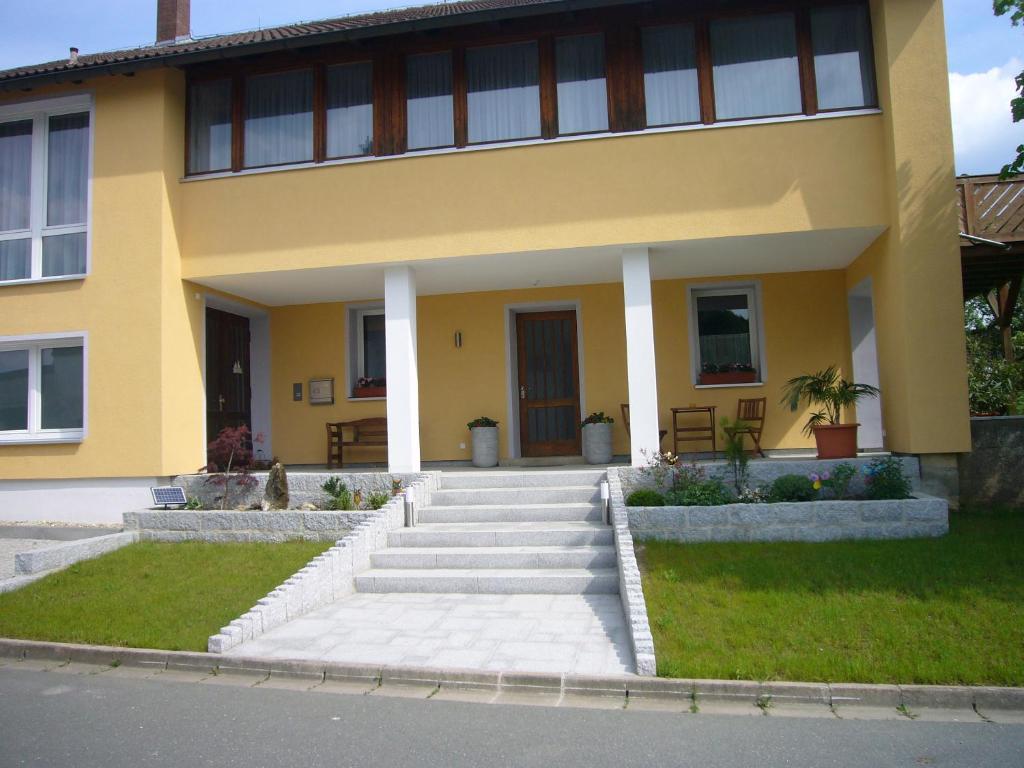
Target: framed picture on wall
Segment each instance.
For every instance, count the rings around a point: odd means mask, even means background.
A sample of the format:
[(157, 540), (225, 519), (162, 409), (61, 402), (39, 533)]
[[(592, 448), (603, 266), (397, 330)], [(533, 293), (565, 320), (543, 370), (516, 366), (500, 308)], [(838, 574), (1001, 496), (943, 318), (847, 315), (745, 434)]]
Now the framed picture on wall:
[(309, 381), (309, 403), (313, 405), (324, 404), (334, 404), (335, 400), (334, 395), (334, 378), (316, 378)]

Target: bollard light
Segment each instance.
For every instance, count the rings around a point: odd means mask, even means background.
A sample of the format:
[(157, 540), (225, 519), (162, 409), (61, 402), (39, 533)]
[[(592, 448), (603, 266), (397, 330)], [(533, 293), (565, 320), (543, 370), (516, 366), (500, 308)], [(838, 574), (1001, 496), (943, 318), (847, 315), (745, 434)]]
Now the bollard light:
[(411, 488), (406, 488), (404, 494), (405, 527), (415, 527), (415, 495)]
[(605, 480), (600, 483), (600, 495), (602, 502), (604, 524), (610, 524), (610, 518), (609, 514), (610, 508), (610, 490), (609, 483)]

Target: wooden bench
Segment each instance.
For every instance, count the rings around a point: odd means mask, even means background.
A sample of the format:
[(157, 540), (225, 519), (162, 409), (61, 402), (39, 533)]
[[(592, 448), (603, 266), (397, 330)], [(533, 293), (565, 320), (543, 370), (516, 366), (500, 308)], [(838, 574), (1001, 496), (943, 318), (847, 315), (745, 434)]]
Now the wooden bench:
[[(345, 422), (327, 423), (327, 468), (343, 467), (343, 447), (387, 447), (388, 441), (387, 420), (383, 417), (375, 417)], [(346, 440), (346, 429), (351, 433), (351, 438)]]

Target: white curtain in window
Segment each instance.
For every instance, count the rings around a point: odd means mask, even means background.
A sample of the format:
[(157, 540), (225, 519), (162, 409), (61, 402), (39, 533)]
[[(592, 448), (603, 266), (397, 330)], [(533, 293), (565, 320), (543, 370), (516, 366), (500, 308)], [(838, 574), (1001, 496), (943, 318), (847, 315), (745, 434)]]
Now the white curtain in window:
[(866, 6), (858, 4), (815, 8), (811, 9), (811, 25), (818, 105), (821, 110), (870, 106), (876, 103), (874, 70), (868, 10)]
[(230, 79), (193, 84), (190, 88), (189, 99), (190, 110), (189, 143), (189, 173), (197, 173), (229, 169), (231, 165), (232, 125), (232, 92)]
[(44, 236), (42, 247), (42, 261), (43, 277), (84, 274), (86, 270), (86, 233), (74, 233), (64, 235)]
[(245, 166), (252, 167), (306, 161), (313, 159), (313, 76), (311, 70), (298, 71), (248, 77), (245, 92), (246, 109), (245, 126)]
[(556, 67), (559, 134), (569, 134), (608, 130), (608, 116), (604, 40), (602, 34), (593, 34), (559, 38), (556, 42)]
[(692, 123), (700, 121), (700, 106), (694, 30), (691, 24), (644, 28), (642, 36), (647, 125), (652, 126)]
[(466, 53), (468, 92), (468, 136), (470, 143), (540, 137), (540, 114), (537, 43), (532, 41), (508, 45), (469, 49)]
[(407, 60), (407, 145), (410, 150), (454, 145), (453, 99), (452, 92), (452, 53), (446, 52), (409, 56)]
[(30, 277), (31, 259), (31, 239), (6, 240), (0, 241), (0, 281), (9, 280), (26, 279)]
[(28, 229), (30, 225), (31, 151), (33, 124), (31, 120), (21, 120), (12, 122), (0, 123), (0, 232), (14, 230)]
[(29, 352), (23, 349), (18, 350), (0, 351), (0, 431), (9, 430), (24, 430), (28, 428), (28, 378)]
[(41, 391), (41, 429), (80, 429), (83, 425), (83, 348), (79, 346), (44, 348), (40, 351), (41, 373), (40, 383)]
[(53, 116), (49, 118), (49, 130), (47, 164), (47, 226), (81, 224), (86, 223), (88, 167), (89, 113)]
[(710, 25), (716, 116), (720, 119), (760, 117), (801, 113), (802, 109), (794, 16), (791, 12), (768, 15), (714, 20)]
[(371, 61), (329, 67), (327, 78), (327, 104), (326, 151), (328, 157), (348, 157), (372, 154), (373, 148), (373, 90)]

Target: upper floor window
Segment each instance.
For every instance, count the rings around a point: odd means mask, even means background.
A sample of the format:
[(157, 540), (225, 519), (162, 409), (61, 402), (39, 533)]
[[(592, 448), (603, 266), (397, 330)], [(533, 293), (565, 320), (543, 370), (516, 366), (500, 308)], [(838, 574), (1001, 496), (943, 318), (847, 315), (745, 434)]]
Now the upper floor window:
[(469, 49), (466, 53), (466, 61), (468, 96), (468, 139), (470, 143), (478, 143), (541, 137), (538, 49), (536, 41)]
[(690, 24), (644, 28), (642, 36), (645, 98), (646, 102), (646, 122), (648, 126), (657, 126), (700, 122), (700, 111), (697, 60), (694, 27)]
[(78, 441), (84, 436), (85, 407), (84, 400), (84, 341), (82, 336), (66, 338), (48, 338), (36, 340), (0, 337), (0, 443), (40, 441), (47, 442)]
[(555, 51), (557, 90), (558, 126), (560, 135), (603, 131), (608, 130), (608, 107), (606, 81), (604, 37), (601, 33), (557, 38)]
[(710, 30), (716, 118), (722, 120), (795, 114), (802, 112), (802, 97), (797, 52), (795, 18), (792, 13), (779, 13), (763, 16), (749, 16), (712, 20)]
[(330, 67), (327, 72), (326, 157), (337, 158), (372, 154), (373, 149), (373, 98), (372, 65), (369, 61)]
[(408, 56), (406, 61), (407, 133), (407, 148), (411, 150), (451, 146), (455, 143), (454, 132), (454, 111), (452, 65), (452, 52), (442, 52)]
[(875, 78), (869, 15), (867, 7), (859, 4), (814, 8), (810, 11), (812, 39), (818, 108), (824, 110), (872, 106), (876, 103)]
[(87, 99), (75, 98), (13, 106), (0, 110), (0, 282), (48, 278), (84, 276), (87, 270), (89, 181), (91, 122)]
[(188, 171), (192, 173), (229, 170), (232, 164), (232, 84), (230, 78), (205, 82), (195, 83), (190, 87), (189, 100), (190, 132), (188, 143)]
[(245, 167), (255, 167), (309, 161), (313, 160), (313, 74), (311, 70), (299, 70), (248, 77), (245, 85), (244, 162)]

